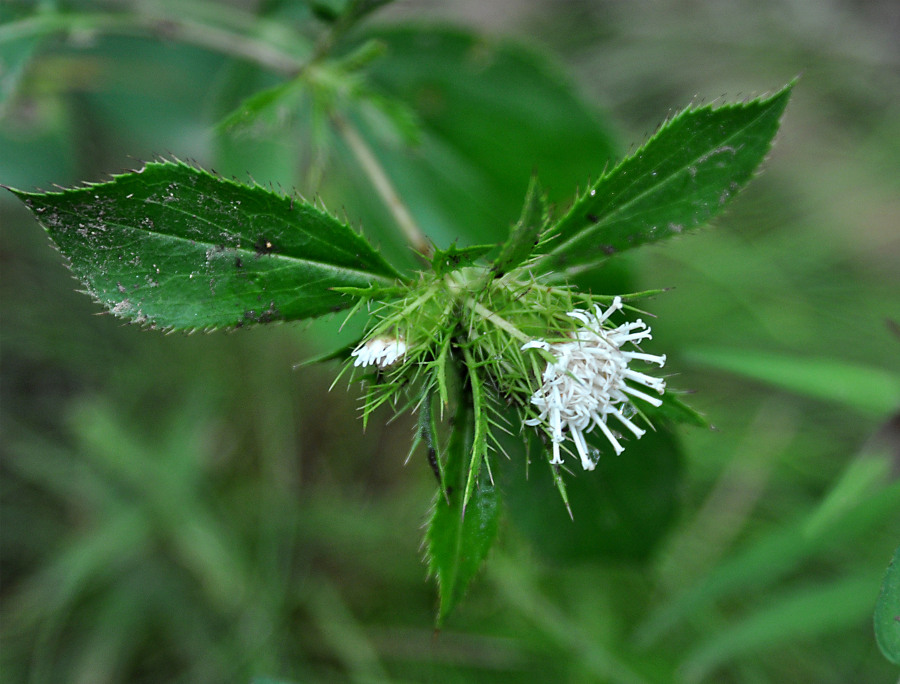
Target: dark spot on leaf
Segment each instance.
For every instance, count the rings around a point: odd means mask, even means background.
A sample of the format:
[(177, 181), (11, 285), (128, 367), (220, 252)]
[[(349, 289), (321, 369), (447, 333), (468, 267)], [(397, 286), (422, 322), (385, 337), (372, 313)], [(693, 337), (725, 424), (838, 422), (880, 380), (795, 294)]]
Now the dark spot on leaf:
[(586, 215), (586, 217), (589, 221), (593, 223), (597, 223), (599, 221), (599, 217), (598, 217), (594, 214), (590, 213)]
[(269, 306), (266, 310), (262, 311), (252, 310), (246, 310), (243, 314), (243, 320), (237, 323), (237, 327), (241, 327), (244, 323), (260, 323), (262, 324), (272, 322), (280, 317), (280, 313), (276, 307), (274, 301), (270, 301)]
[(257, 256), (267, 255), (271, 253), (273, 249), (273, 245), (271, 241), (263, 237), (259, 237), (255, 242), (254, 246)]
[(616, 249), (611, 245), (601, 245), (600, 248), (606, 255), (611, 255), (615, 253)]
[(243, 263), (241, 257), (239, 256), (235, 258), (235, 267), (239, 269), (243, 268)]
[(428, 461), (434, 473), (437, 480), (439, 486), (442, 486), (441, 474), (437, 460), (437, 455), (436, 451), (433, 447), (429, 446), (428, 451)]

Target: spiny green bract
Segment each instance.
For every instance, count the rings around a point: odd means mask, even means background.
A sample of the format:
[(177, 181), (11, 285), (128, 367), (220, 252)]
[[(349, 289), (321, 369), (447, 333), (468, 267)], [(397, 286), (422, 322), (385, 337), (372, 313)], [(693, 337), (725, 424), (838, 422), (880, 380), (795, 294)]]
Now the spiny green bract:
[(404, 290), (391, 290), (392, 297), (379, 301), (381, 293), (374, 289), (367, 300), (376, 323), (370, 328), (344, 370), (366, 365), (358, 354), (366, 343), (396, 341), (403, 345), (404, 353), (387, 364), (370, 364), (376, 371), (369, 386), (363, 410), (364, 421), (380, 406), (388, 402), (396, 409), (416, 408), (424, 395), (432, 391), (439, 397), (441, 411), (450, 406), (463, 364), (464, 380), (473, 390), (488, 389), (483, 408), (487, 411), (499, 399), (519, 410), (523, 417), (533, 414), (527, 400), (539, 386), (543, 367), (554, 358), (543, 350), (522, 351), (522, 345), (536, 338), (555, 340), (568, 336), (578, 325), (566, 312), (609, 301), (613, 298), (580, 293), (567, 287), (549, 286), (533, 278), (526, 268), (518, 268), (498, 278), (488, 267), (468, 266), (444, 274), (424, 273)]

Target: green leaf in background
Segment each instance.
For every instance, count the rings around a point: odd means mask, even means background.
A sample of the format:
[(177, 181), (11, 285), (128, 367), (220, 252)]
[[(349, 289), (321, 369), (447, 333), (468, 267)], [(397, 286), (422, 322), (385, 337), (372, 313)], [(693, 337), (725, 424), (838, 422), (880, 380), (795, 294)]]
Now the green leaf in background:
[(210, 329), (307, 318), (339, 310), (353, 302), (352, 298), (330, 288), (341, 286), (359, 287), (390, 283), (397, 274), (359, 234), (325, 212), (301, 200), (279, 195), (261, 187), (243, 185), (178, 162), (153, 162), (138, 171), (116, 176), (109, 182), (53, 193), (30, 193), (12, 189), (47, 230), (90, 295), (116, 315), (129, 321), (167, 329)]
[(769, 150), (791, 91), (789, 85), (770, 98), (754, 100), (745, 104), (687, 109), (666, 123), (645, 145), (605, 174), (581, 196), (553, 228), (554, 238), (540, 267), (544, 272), (594, 264), (615, 253), (679, 234), (707, 223), (748, 181)]
[(867, 570), (834, 581), (810, 583), (769, 597), (765, 604), (726, 627), (715, 631), (689, 654), (684, 664), (685, 682), (717, 681), (710, 676), (716, 668), (741, 656), (752, 654), (760, 658), (769, 650), (774, 650), (801, 639), (821, 638), (854, 627), (868, 611), (874, 591), (872, 572)]
[(354, 105), (367, 118), (377, 120), (408, 145), (417, 145), (420, 133), (415, 115), (410, 108), (398, 100), (386, 97), (371, 88), (360, 71), (383, 54), (385, 47), (379, 40), (370, 40), (340, 59), (317, 61), (309, 64), (290, 80), (255, 92), (221, 120), (217, 127), (220, 133), (249, 134), (252, 138), (266, 134), (279, 139), (290, 126), (306, 123), (314, 134), (314, 144), (323, 145), (322, 133), (330, 117), (340, 110)]
[(306, 92), (306, 83), (297, 77), (288, 81), (258, 91), (243, 101), (239, 106), (220, 121), (217, 128), (221, 131), (241, 132), (246, 128), (255, 133), (279, 129), (304, 112), (301, 108)]
[(480, 468), (468, 504), (464, 505), (470, 458), (472, 453), (475, 428), (472, 407), (467, 397), (461, 397), (454, 421), (443, 470), (446, 487), (445, 496), (438, 495), (426, 536), (426, 542), (429, 571), (436, 576), (439, 592), (439, 607), (436, 623), (439, 628), (463, 597), (468, 586), (480, 568), (497, 534), (500, 510), (498, 490), (491, 481), (487, 468)]
[[(900, 484), (882, 485), (883, 480), (868, 487), (848, 491), (842, 478), (834, 487), (848, 492), (843, 507), (837, 510), (828, 494), (820, 508), (830, 514), (824, 518), (817, 509), (794, 520), (788, 520), (759, 538), (745, 543), (678, 596), (659, 604), (636, 633), (636, 642), (646, 649), (652, 647), (670, 633), (715, 602), (724, 602), (730, 598), (746, 596), (762, 587), (774, 585), (804, 562), (830, 548), (839, 548), (859, 538), (873, 527), (896, 518), (900, 510)], [(852, 479), (858, 478), (858, 469), (854, 466), (845, 474)], [(871, 610), (871, 598), (868, 603)]]
[(763, 352), (744, 349), (695, 348), (684, 353), (684, 357), (692, 362), (738, 374), (764, 382), (798, 394), (821, 400), (831, 401), (864, 413), (883, 416), (900, 406), (900, 377), (889, 371), (830, 358), (803, 357), (772, 352)]
[[(359, 120), (360, 132), (366, 137), (414, 217), (437, 245), (500, 243), (508, 237), (508, 226), (518, 219), (530, 176), (538, 174), (551, 202), (565, 202), (574, 187), (616, 156), (616, 143), (610, 127), (586, 101), (552, 59), (533, 48), (455, 28), (435, 26), (379, 27), (365, 33), (387, 45), (387, 52), (367, 69), (374, 89), (406, 104), (415, 111), (422, 132), (420, 145), (414, 149), (391, 142), (369, 121)], [(370, 186), (368, 179), (352, 178), (361, 190)], [(383, 212), (383, 208), (369, 205), (354, 211)], [(365, 192), (354, 198), (354, 203), (372, 202)], [(368, 219), (367, 229), (378, 224)]]
[[(601, 559), (640, 561), (649, 557), (674, 523), (679, 504), (679, 490), (682, 477), (682, 455), (678, 441), (665, 422), (656, 421), (655, 430), (649, 431), (639, 440), (628, 440), (624, 454), (603, 454), (594, 471), (564, 473), (567, 505), (560, 502), (558, 490), (547, 486), (538, 486), (542, 478), (527, 477), (523, 456), (517, 453), (513, 440), (504, 441), (504, 448), (511, 453), (511, 462), (503, 464), (502, 483), (505, 503), (510, 521), (532, 542), (532, 546), (544, 557), (564, 564)], [(532, 454), (542, 454), (543, 448), (532, 448)], [(589, 445), (596, 438), (588, 435)]]
[(536, 176), (533, 176), (527, 192), (525, 201), (520, 219), (512, 229), (508, 238), (501, 248), (500, 253), (494, 263), (494, 271), (498, 278), (527, 259), (532, 253), (536, 246), (547, 219), (547, 202)]
[(874, 619), (876, 639), (881, 650), (887, 659), (895, 664), (900, 665), (900, 547), (898, 547), (884, 577), (881, 591), (876, 606)]

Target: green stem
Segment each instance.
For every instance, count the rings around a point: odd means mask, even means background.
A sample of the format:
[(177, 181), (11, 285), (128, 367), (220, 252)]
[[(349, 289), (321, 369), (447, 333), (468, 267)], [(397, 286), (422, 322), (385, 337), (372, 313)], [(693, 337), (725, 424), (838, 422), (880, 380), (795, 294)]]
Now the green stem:
[[(295, 76), (307, 63), (308, 55), (293, 54), (262, 40), (230, 28), (215, 26), (172, 13), (158, 11), (157, 7), (145, 6), (142, 13), (55, 13), (39, 14), (0, 26), (0, 44), (23, 38), (43, 36), (65, 31), (74, 36), (97, 34), (137, 35), (195, 45), (217, 52), (250, 61), (280, 73)], [(248, 26), (260, 22), (256, 16), (246, 15)], [(303, 44), (301, 37), (297, 36), (296, 44)]]
[(367, 143), (353, 126), (345, 119), (335, 114), (332, 118), (333, 123), (350, 148), (354, 155), (414, 250), (429, 260), (433, 253), (433, 248), (411, 215), (406, 206), (400, 198), (383, 167)]

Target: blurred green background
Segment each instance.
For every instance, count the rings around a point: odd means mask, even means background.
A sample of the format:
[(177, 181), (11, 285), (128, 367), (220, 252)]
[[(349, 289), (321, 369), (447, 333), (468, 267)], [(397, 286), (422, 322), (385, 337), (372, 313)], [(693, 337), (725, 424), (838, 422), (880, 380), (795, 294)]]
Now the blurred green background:
[[(900, 6), (894, 2), (645, 2), (454, 1), (397, 2), (367, 22), (394, 50), (371, 68), (373, 83), (400, 96), (431, 127), (431, 114), (456, 96), (473, 114), (449, 121), (410, 154), (394, 128), (364, 109), (356, 112), (417, 217), (440, 243), (494, 240), (514, 220), (531, 171), (536, 171), (559, 204), (604, 168), (611, 146), (620, 154), (644, 140), (667, 115), (692, 102), (733, 101), (775, 89), (801, 74), (767, 168), (712, 229), (622, 258), (602, 276), (641, 288), (674, 288), (650, 302), (656, 348), (668, 352), (673, 386), (696, 391), (690, 398), (717, 430), (682, 428), (680, 477), (664, 472), (680, 505), (660, 543), (641, 559), (614, 559), (602, 539), (579, 539), (576, 552), (538, 540), (574, 536), (552, 512), (519, 520), (512, 505), (484, 572), (440, 635), (432, 634), (435, 590), (426, 579), (419, 545), (435, 482), (423, 454), (404, 464), (414, 423), (372, 420), (364, 433), (358, 417), (359, 387), (331, 386), (337, 367), (293, 365), (337, 343), (337, 320), (206, 335), (167, 335), (125, 327), (82, 295), (38, 225), (8, 192), (0, 195), (0, 351), (2, 619), (0, 679), (11, 682), (230, 682), (269, 681), (428, 682), (893, 682), (898, 674), (874, 645), (871, 618), (881, 576), (900, 538), (900, 52)], [(335, 139), (298, 136), (296, 126), (257, 137), (216, 134), (213, 126), (245, 96), (280, 81), (277, 74), (171, 38), (106, 37), (86, 29), (41, 37), (18, 32), (33, 10), (52, 14), (61, 2), (0, 6), (0, 182), (27, 190), (98, 180), (159, 154), (190, 158), (221, 173), (321, 195), (397, 259), (407, 257), (385, 226), (390, 219)], [(198, 23), (239, 24), (245, 10), (267, 13), (254, 36), (277, 44), (285, 25), (320, 26), (305, 2), (181, 3), (181, 13)], [(407, 22), (450, 22), (489, 39), (472, 41), (463, 31), (423, 41), (390, 27)], [(560, 506), (541, 472), (524, 483), (544, 507)], [(436, 76), (436, 88), (403, 92), (415, 68)], [(440, 78), (455, 79), (459, 52), (471, 58), (458, 92), (442, 89)], [(123, 6), (81, 2), (85, 12)], [(520, 48), (497, 47), (500, 36), (516, 39)], [(584, 139), (573, 134), (573, 118), (587, 128)]]

